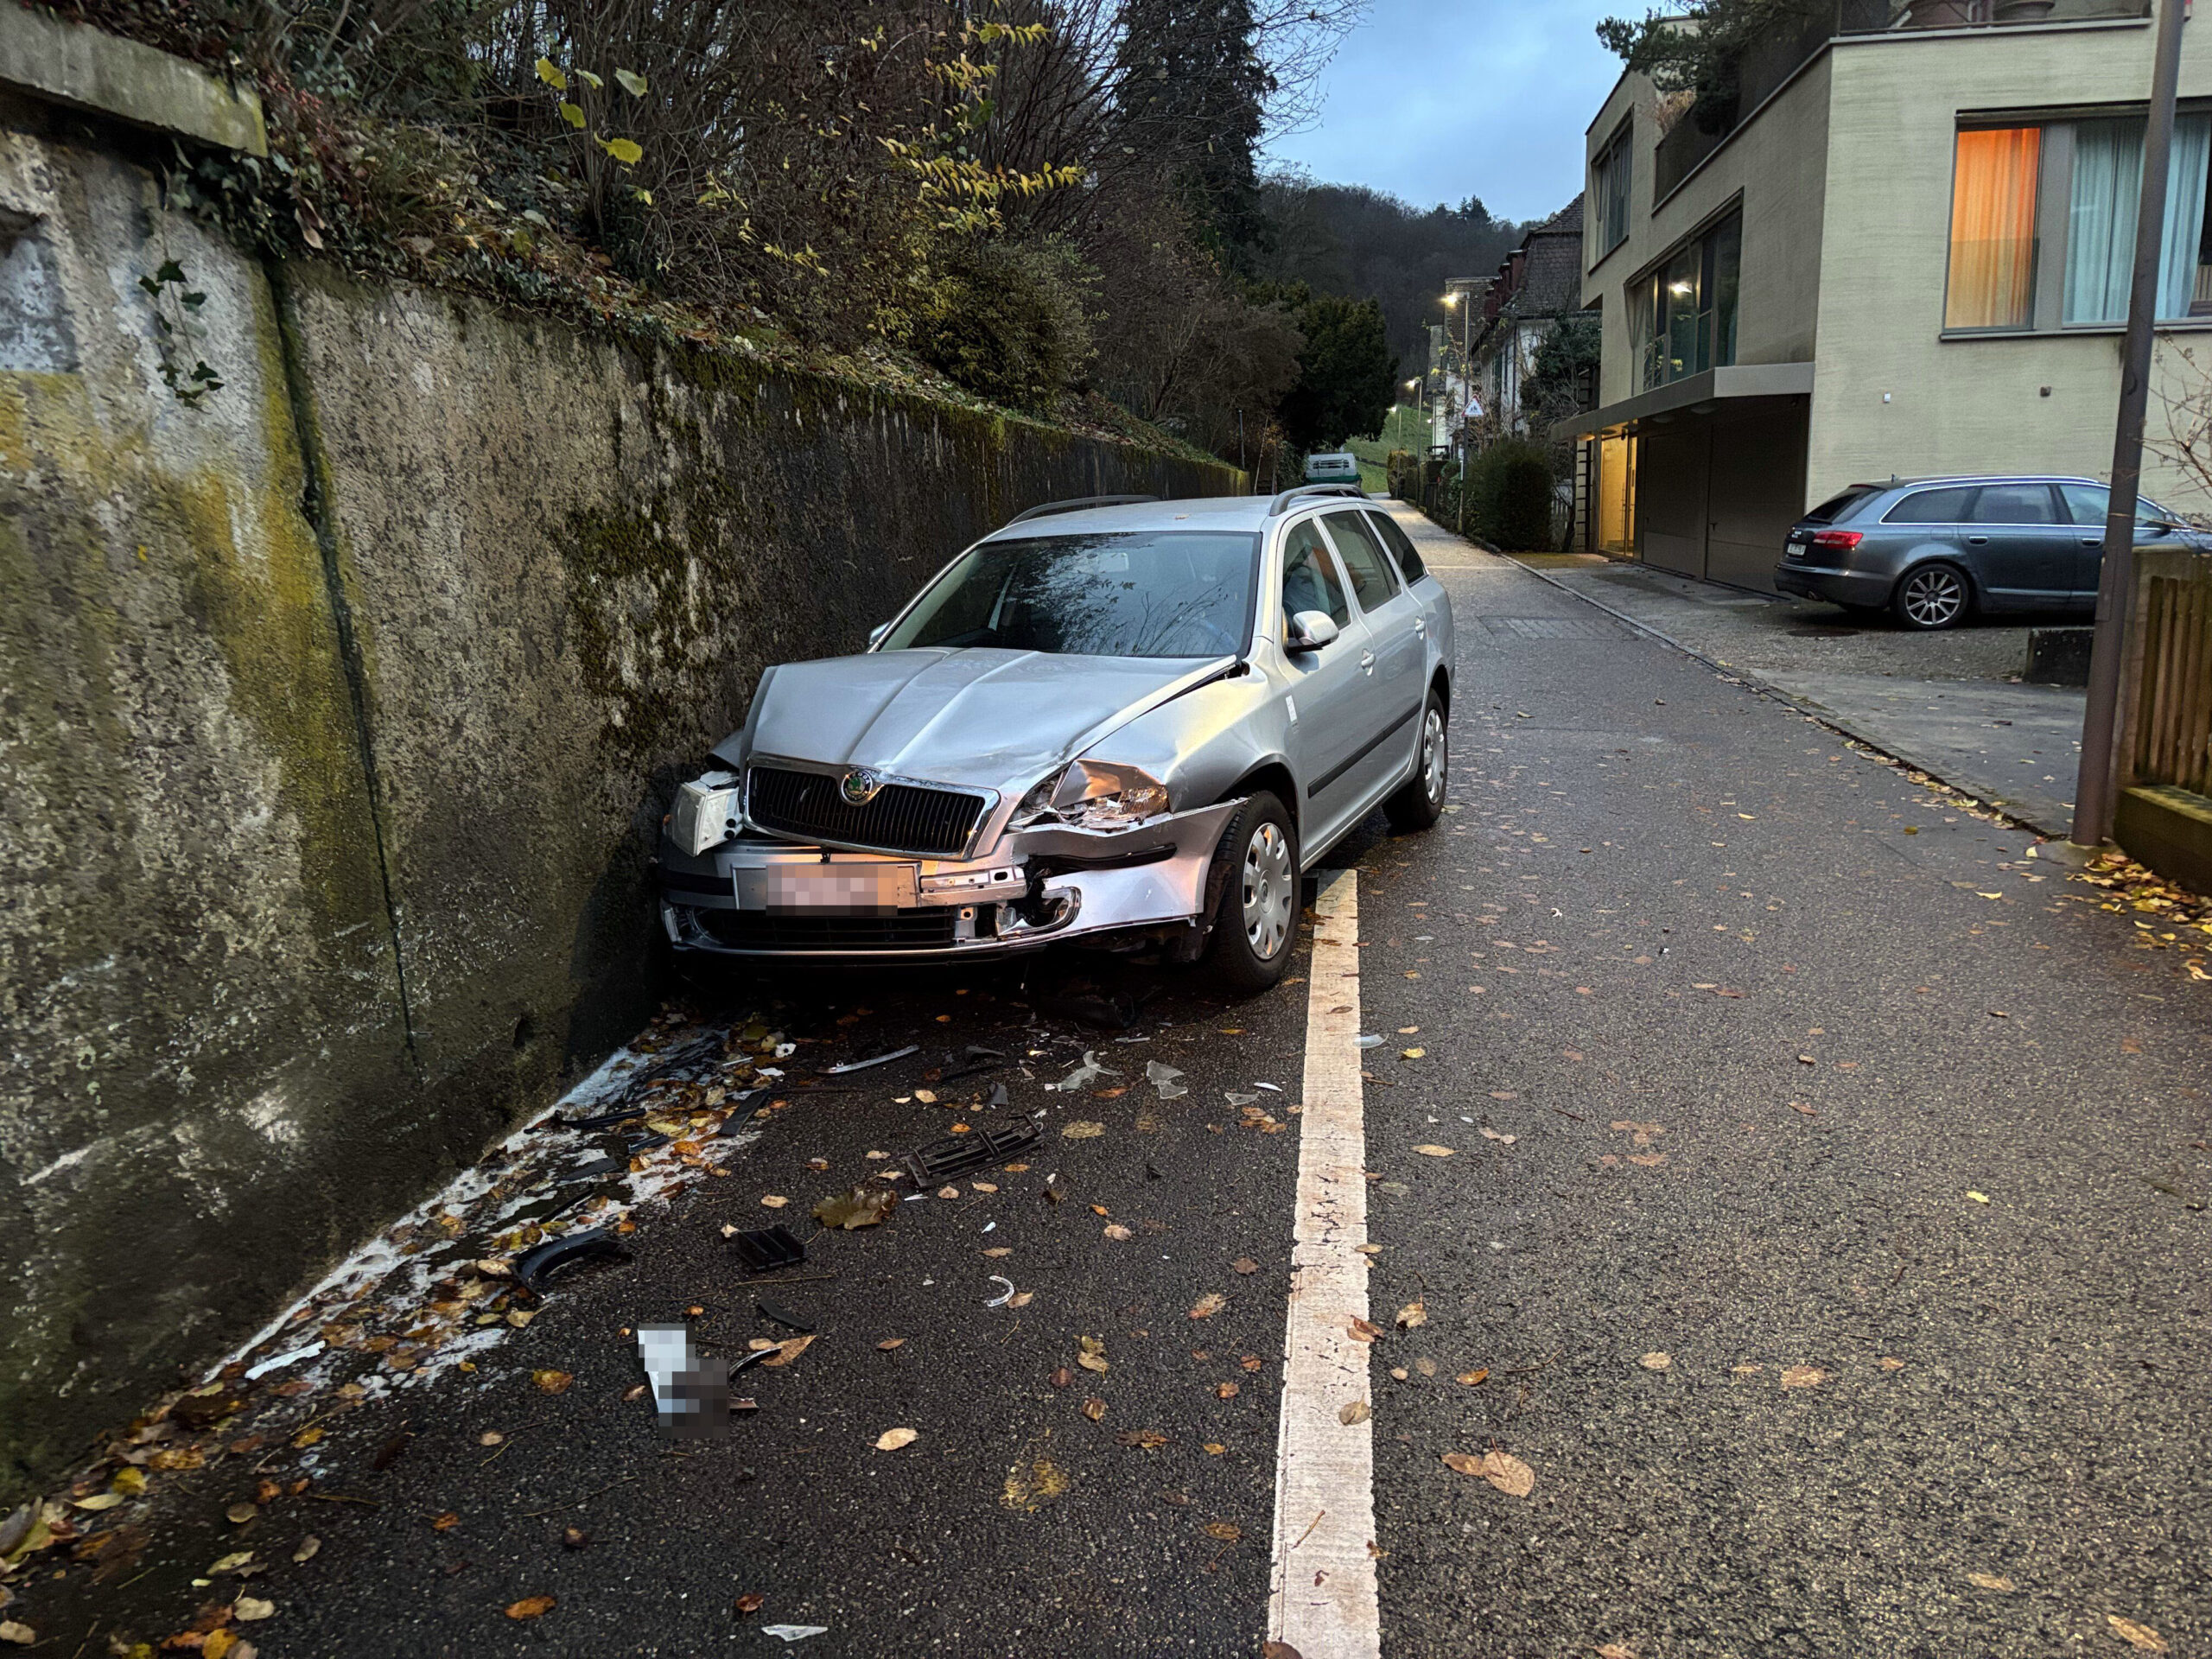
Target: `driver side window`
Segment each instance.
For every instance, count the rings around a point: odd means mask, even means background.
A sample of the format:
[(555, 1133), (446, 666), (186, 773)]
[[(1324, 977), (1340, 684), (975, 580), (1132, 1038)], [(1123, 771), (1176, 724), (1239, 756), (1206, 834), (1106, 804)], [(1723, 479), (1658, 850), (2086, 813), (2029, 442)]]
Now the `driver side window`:
[(1292, 619), (1304, 611), (1322, 611), (1340, 627), (1348, 626), (1351, 616), (1344, 588), (1314, 518), (1308, 518), (1292, 526), (1286, 535), (1283, 560), (1282, 607), (1286, 635), (1292, 631)]

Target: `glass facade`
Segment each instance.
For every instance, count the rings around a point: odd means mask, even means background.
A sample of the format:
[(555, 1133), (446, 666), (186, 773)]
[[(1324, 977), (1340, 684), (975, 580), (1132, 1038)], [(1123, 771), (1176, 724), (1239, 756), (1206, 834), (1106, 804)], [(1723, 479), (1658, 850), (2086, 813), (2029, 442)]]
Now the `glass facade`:
[(1631, 289), (1630, 307), (1638, 368), (1638, 390), (1647, 390), (1734, 362), (1741, 255), (1741, 216), (1732, 215), (1699, 238), (1682, 246)]

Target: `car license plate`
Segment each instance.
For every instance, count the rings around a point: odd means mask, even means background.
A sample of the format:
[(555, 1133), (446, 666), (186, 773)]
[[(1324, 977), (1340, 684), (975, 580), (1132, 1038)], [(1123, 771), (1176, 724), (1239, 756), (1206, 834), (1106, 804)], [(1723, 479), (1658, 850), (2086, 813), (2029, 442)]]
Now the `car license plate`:
[(735, 871), (736, 899), (740, 909), (772, 912), (866, 915), (884, 914), (916, 905), (919, 867), (911, 863), (834, 863), (780, 864)]

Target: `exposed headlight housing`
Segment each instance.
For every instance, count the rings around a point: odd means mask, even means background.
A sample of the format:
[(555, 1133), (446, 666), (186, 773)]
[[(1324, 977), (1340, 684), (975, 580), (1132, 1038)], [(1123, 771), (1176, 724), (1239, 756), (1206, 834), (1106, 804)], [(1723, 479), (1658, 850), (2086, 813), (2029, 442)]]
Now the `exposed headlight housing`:
[(1169, 812), (1171, 804), (1167, 786), (1141, 768), (1083, 759), (1041, 781), (1025, 796), (1013, 818), (1016, 827), (1048, 820), (1092, 830), (1116, 830), (1132, 826)]
[(678, 788), (669, 821), (669, 835), (676, 846), (689, 855), (698, 856), (719, 846), (741, 827), (741, 789), (739, 776), (728, 771), (711, 771)]

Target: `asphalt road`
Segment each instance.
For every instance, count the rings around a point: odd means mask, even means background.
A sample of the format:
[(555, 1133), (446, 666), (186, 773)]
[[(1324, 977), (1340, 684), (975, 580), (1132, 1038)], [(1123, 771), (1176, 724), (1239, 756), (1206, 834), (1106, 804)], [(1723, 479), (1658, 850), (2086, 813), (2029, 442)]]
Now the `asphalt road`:
[[(1428, 836), (1392, 839), (1376, 824), (1330, 861), (1357, 875), (1366, 1082), (1373, 1455), (1382, 1654), (1494, 1658), (2127, 1654), (2125, 1619), (2183, 1654), (2212, 1652), (2212, 1513), (2208, 1513), (2208, 988), (1995, 823), (1517, 568), (1414, 524), (1455, 601), (1454, 810)], [(245, 1630), (263, 1656), (781, 1652), (765, 1624), (825, 1626), (796, 1645), (819, 1655), (1256, 1655), (1266, 1629), (1301, 1067), (1313, 989), (1301, 963), (1276, 993), (1230, 1007), (1186, 977), (1117, 969), (1101, 988), (1155, 994), (1128, 1030), (1088, 1027), (1069, 1013), (1074, 968), (741, 986), (713, 1016), (763, 1015), (811, 1067), (918, 1041), (922, 1054), (779, 1111), (728, 1168), (641, 1221), (632, 1262), (568, 1281), (530, 1325), (458, 1373), (332, 1416), (310, 1494), (275, 1496), (241, 1526), (222, 1517), (257, 1478), (245, 1456), (170, 1478), (128, 1579), (71, 1567), (10, 1608), (56, 1654), (102, 1653), (111, 1632), (157, 1643), (241, 1588), (207, 1568), (243, 1548), (272, 1565), (243, 1588), (276, 1610)], [(795, 1334), (761, 1312), (720, 1230), (783, 1220), (955, 1122), (1041, 1124), (1030, 1166), (900, 1205), (886, 1226), (813, 1238), (807, 1266), (767, 1295), (818, 1336), (790, 1365), (740, 1378), (759, 1406), (717, 1440), (671, 1443), (652, 1425), (628, 1327), (684, 1318), (714, 1350)], [(1015, 1066), (938, 1089), (924, 1072), (969, 1043), (1007, 1050)], [(1533, 1471), (1524, 1497), (1442, 1463), (1495, 1450)], [(1118, 1072), (1077, 1093), (1046, 1092), (1089, 1048)], [(1154, 1060), (1185, 1074), (1170, 1099), (1144, 1075)], [(282, 1481), (298, 1459), (281, 1446), (257, 1466)]]

